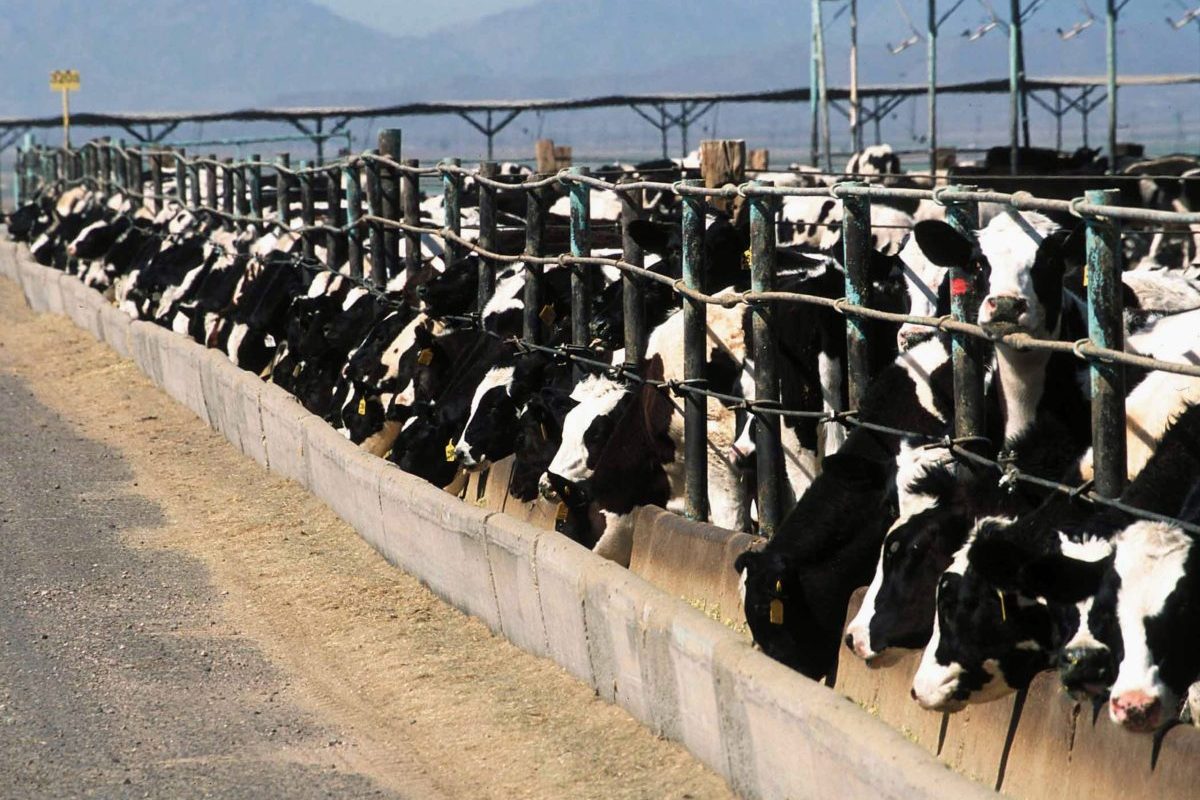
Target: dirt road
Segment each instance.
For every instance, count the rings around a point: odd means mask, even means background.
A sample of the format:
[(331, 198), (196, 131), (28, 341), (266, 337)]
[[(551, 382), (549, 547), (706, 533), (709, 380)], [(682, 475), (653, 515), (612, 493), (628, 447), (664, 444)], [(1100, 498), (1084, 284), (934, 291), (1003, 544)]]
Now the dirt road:
[(0, 434), (0, 670), (0, 797), (233, 797), (714, 798), (731, 796), (725, 784), (676, 745), (658, 739), (551, 663), (528, 656), (434, 597), (415, 580), (387, 565), (323, 504), (247, 459), (143, 378), (136, 368), (59, 317), (32, 315), (14, 284), (0, 278), (0, 395), (6, 423)]

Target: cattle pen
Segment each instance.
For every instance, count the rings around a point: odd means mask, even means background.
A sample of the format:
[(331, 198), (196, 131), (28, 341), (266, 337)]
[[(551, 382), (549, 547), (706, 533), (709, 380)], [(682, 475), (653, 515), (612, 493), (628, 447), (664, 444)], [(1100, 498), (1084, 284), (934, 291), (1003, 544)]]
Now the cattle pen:
[[(377, 149), (315, 166), (293, 165), (288, 159), (235, 161), (190, 156), (176, 150), (128, 148), (98, 139), (75, 150), (35, 148), (18, 152), (17, 189), (22, 199), (81, 185), (105, 194), (120, 192), (159, 212), (167, 200), (228, 226), (290, 231), (302, 237), (302, 253), (291, 260), (296, 269), (339, 272), (385, 304), (398, 302), (385, 291), (390, 278), (420, 270), (422, 235), (443, 241), (449, 263), (468, 252), (479, 256), (477, 311), (461, 324), (477, 324), (492, 293), (500, 264), (524, 266), (522, 330), (515, 347), (569, 361), (580, 370), (655, 389), (681, 408), (685, 422), (686, 516), (697, 523), (709, 519), (705, 403), (713, 398), (750, 414), (757, 422), (756, 458), (758, 531), (770, 539), (786, 515), (781, 420), (788, 417), (859, 426), (946, 450), (952, 457), (993, 471), (1001, 482), (1027, 482), (1081, 501), (1200, 534), (1200, 526), (1131, 506), (1118, 500), (1126, 481), (1124, 367), (1153, 370), (1200, 378), (1200, 365), (1137, 355), (1124, 351), (1119, 228), (1123, 224), (1200, 226), (1200, 215), (1117, 206), (1118, 191), (1098, 188), (1070, 200), (1038, 198), (1026, 192), (989, 191), (966, 185), (896, 188), (860, 180), (843, 180), (826, 187), (779, 186), (757, 181), (706, 187), (702, 179), (610, 181), (580, 166), (516, 180), (499, 175), (494, 161), (469, 169), (453, 158), (428, 165), (402, 155), (400, 130), (381, 131)], [(1074, 341), (1041, 340), (1023, 332), (992, 336), (974, 322), (983, 291), (980, 273), (952, 268), (951, 313), (942, 317), (905, 314), (873, 308), (869, 269), (872, 200), (930, 201), (945, 208), (947, 222), (965, 234), (977, 229), (981, 202), (1009, 209), (1071, 215), (1086, 226), (1088, 337)], [(976, 446), (985, 436), (983, 342), (999, 342), (1015, 349), (1072, 355), (1090, 364), (1094, 479), (1070, 486), (1022, 471), (1005, 454), (990, 459)], [(857, 419), (857, 409), (872, 375), (867, 319), (921, 325), (950, 335), (954, 388), (953, 436), (937, 437)], [(779, 316), (796, 303), (830, 307), (845, 318), (849, 408), (832, 413), (784, 407), (771, 330)], [(844, 294), (835, 298), (779, 290), (775, 244), (781, 197), (828, 197), (844, 205)], [(713, 391), (704, 365), (708, 307), (749, 308), (754, 332), (755, 400)], [(714, 201), (749, 206), (750, 246), (746, 260), (752, 286), (748, 291), (707, 293), (703, 244), (706, 205)], [(684, 308), (683, 379), (663, 381), (644, 373), (641, 364), (648, 336), (642, 293), (654, 281), (680, 298)], [(682, 277), (677, 279), (649, 269), (628, 227), (643, 214), (643, 195), (650, 190), (678, 197), (681, 207)], [(588, 315), (596, 270), (619, 270), (624, 302), (624, 362), (611, 364), (592, 351)], [(571, 345), (551, 346), (546, 333), (543, 267), (570, 269)], [(599, 228), (589, 214), (592, 192), (614, 193), (622, 204), (618, 227), (602, 231), (621, 246), (620, 258), (592, 255)], [(564, 187), (570, 200), (567, 249), (553, 253), (547, 234), (547, 188)], [(421, 180), (440, 182), (446, 211), (444, 226), (423, 224), (419, 205)], [(461, 220), (463, 181), (469, 177), (479, 188), (479, 222), (475, 236), (465, 235)], [(496, 208), (502, 195), (525, 200), (525, 225), (505, 231)]]

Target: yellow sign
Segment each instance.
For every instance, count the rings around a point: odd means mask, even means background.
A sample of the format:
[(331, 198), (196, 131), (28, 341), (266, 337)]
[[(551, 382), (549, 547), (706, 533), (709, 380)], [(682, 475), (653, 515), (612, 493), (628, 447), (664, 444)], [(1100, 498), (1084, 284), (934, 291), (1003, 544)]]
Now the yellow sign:
[(76, 91), (80, 89), (80, 73), (76, 70), (56, 70), (51, 72), (50, 81), (50, 89), (56, 91), (61, 90)]
[(70, 143), (69, 135), (70, 129), (69, 92), (80, 90), (80, 73), (76, 70), (53, 70), (50, 76), (50, 87), (52, 91), (60, 91), (62, 95), (62, 103), (64, 146), (69, 147)]

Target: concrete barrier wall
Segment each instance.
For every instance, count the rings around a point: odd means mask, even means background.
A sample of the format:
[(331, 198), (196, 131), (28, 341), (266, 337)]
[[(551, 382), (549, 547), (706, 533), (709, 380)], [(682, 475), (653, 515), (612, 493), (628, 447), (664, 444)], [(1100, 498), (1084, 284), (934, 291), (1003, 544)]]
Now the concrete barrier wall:
[[(911, 682), (919, 661), (919, 653), (912, 653), (896, 666), (875, 670), (842, 649), (835, 689), (960, 773), (1011, 796), (1031, 800), (1092, 800), (1129, 797), (1196, 798), (1196, 775), (1200, 765), (1200, 732), (1184, 725), (1171, 729), (1161, 739), (1127, 733), (1107, 720), (1108, 710), (1078, 704), (1062, 691), (1056, 674), (1046, 673), (1037, 678), (1024, 698), (1011, 697), (949, 715), (925, 712), (910, 697)], [(685, 520), (658, 509), (646, 508), (636, 511), (632, 570), (712, 613), (713, 609), (725, 620), (727, 603), (736, 602), (738, 577), (731, 566), (737, 555), (753, 543), (753, 537)], [(846, 621), (856, 613), (861, 593), (853, 599)]]
[(803, 678), (752, 649), (748, 640), (633, 573), (606, 561), (561, 536), (496, 511), (462, 501), (361, 451), (304, 410), (290, 395), (235, 367), (224, 357), (147, 322), (120, 322), (100, 294), (76, 291), (73, 278), (32, 263), (23, 252), (5, 244), (0, 272), (18, 279), (32, 308), (69, 315), (91, 332), (132, 358), (145, 374), (262, 465), (299, 482), (321, 498), (391, 562), (421, 579), (438, 595), (529, 652), (552, 659), (659, 734), (678, 741), (748, 798), (983, 798), (992, 792), (951, 771), (921, 748), (837, 693)]

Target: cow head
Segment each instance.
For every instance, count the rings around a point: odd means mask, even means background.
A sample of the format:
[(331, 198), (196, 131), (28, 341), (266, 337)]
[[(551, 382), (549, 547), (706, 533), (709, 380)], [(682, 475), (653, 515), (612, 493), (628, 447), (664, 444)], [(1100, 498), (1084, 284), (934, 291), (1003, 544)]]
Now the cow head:
[(932, 263), (947, 267), (958, 266), (969, 269), (983, 269), (988, 279), (988, 291), (980, 306), (978, 322), (990, 335), (997, 336), (1019, 331), (1041, 338), (1054, 338), (1058, 333), (1063, 302), (1063, 279), (1069, 264), (1081, 262), (1084, 237), (1078, 232), (1068, 233), (1042, 215), (1032, 212), (998, 214), (977, 236), (978, 247), (947, 224), (931, 220), (920, 223), (913, 229), (920, 248)]
[(1100, 591), (1105, 575), (1111, 571), (1112, 545), (1104, 535), (1096, 535), (1105, 527), (1096, 521), (1041, 526), (1028, 523), (1040, 515), (1036, 513), (1014, 525), (996, 525), (973, 546), (969, 558), (976, 573), (999, 590), (1015, 591), (1025, 598), (1034, 598), (1045, 606), (1052, 624), (1051, 655), (1066, 690), (1076, 698), (1103, 697), (1112, 683), (1122, 645), (1109, 590)]
[[(826, 457), (822, 471), (782, 524), (780, 531), (761, 552), (746, 552), (733, 562), (744, 590), (744, 616), (757, 645), (771, 657), (817, 680), (831, 673), (836, 661), (846, 606), (855, 578), (838, 577), (836, 587), (822, 579), (830, 573), (828, 547), (845, 537), (832, 536), (829, 531), (881, 523), (886, 512), (883, 507), (890, 495), (887, 464), (841, 452)], [(860, 541), (878, 542), (869, 530), (856, 531), (848, 546), (853, 547)], [(839, 547), (840, 556), (856, 560)]]
[(633, 395), (627, 385), (605, 377), (591, 376), (580, 382), (569, 396), (576, 405), (567, 413), (562, 426), (562, 440), (559, 448), (539, 483), (542, 494), (548, 498), (556, 498), (563, 485), (584, 482), (592, 476), (603, 451)]
[(463, 468), (469, 471), (478, 471), (499, 459), (511, 454), (514, 440), (514, 430), (518, 409), (511, 394), (514, 366), (501, 366), (490, 369), (476, 388), (472, 399), (469, 417), (455, 447), (456, 456)]
[[(748, 231), (721, 215), (709, 214), (705, 228), (703, 245), (706, 267), (702, 291), (711, 292), (732, 285), (746, 282), (748, 278), (744, 265), (743, 255), (749, 247)], [(629, 235), (644, 251), (662, 257), (666, 263), (657, 270), (675, 277), (682, 277), (680, 258), (682, 243), (679, 225), (635, 219), (628, 227)]]
[(848, 625), (845, 642), (850, 650), (873, 666), (882, 666), (892, 662), (899, 651), (925, 647), (932, 632), (937, 582), (966, 538), (972, 522), (971, 485), (956, 475), (952, 465), (938, 464), (928, 468), (906, 485), (901, 470), (897, 477), (900, 494), (911, 499), (901, 505), (901, 516), (885, 536), (874, 576), (858, 612)]
[[(925, 709), (956, 712), (970, 703), (980, 703), (998, 699), (1027, 686), (1034, 676), (1051, 665), (1051, 620), (1044, 606), (1017, 593), (999, 589), (969, 565), (971, 541), (956, 554), (951, 565), (939, 578), (936, 594), (936, 612), (931, 636), (913, 680), (912, 697)], [(985, 518), (976, 525), (975, 537), (986, 536), (993, 527), (1004, 526), (1012, 522), (1011, 518)]]
[(433, 276), (416, 289), (421, 311), (434, 316), (467, 314), (474, 310), (477, 300), (478, 272), (478, 258), (472, 255), (448, 265), (440, 275)]
[(549, 466), (562, 441), (562, 430), (565, 417), (576, 402), (567, 391), (553, 387), (543, 387), (533, 394), (518, 420), (518, 429), (514, 447), (515, 455), (510, 486), (511, 495), (523, 502), (533, 501), (537, 496), (539, 479)]
[(1200, 677), (1200, 650), (1195, 645), (1195, 632), (1200, 629), (1200, 547), (1193, 536), (1167, 523), (1138, 521), (1118, 533), (1112, 565), (1099, 596), (1114, 600), (1123, 653), (1110, 693), (1110, 717), (1130, 731), (1149, 732), (1176, 718), (1190, 686)]

